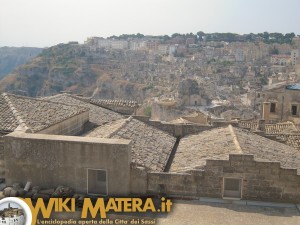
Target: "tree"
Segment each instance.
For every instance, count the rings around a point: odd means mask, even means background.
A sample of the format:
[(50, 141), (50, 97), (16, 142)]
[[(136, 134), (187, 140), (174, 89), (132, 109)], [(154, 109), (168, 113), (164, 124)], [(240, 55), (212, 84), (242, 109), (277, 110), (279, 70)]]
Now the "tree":
[(150, 117), (151, 117), (152, 111), (152, 110), (151, 106), (147, 106), (144, 110), (144, 115)]
[(263, 38), (266, 40), (269, 40), (269, 33), (268, 32), (264, 32), (263, 34)]
[(270, 51), (270, 54), (273, 55), (278, 55), (279, 54), (279, 50), (277, 48), (273, 47)]
[(197, 33), (197, 37), (199, 41), (203, 41), (203, 37), (205, 36), (205, 33), (201, 31), (200, 31), (198, 32)]

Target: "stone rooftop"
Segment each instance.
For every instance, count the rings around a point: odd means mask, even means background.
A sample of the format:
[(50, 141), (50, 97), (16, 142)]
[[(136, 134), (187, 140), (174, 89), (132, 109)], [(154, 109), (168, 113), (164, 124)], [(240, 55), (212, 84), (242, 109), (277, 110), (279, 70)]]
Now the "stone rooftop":
[(71, 105), (82, 106), (90, 109), (90, 122), (94, 123), (98, 125), (102, 125), (108, 122), (116, 121), (117, 120), (125, 118), (120, 114), (93, 104), (89, 103), (89, 100), (86, 98), (75, 96), (69, 94), (63, 93), (65, 94), (59, 94), (54, 96), (43, 98), (49, 100), (52, 102), (65, 103), (63, 104)]
[(138, 107), (138, 105), (136, 101), (122, 100), (111, 100), (101, 99), (97, 99), (91, 98), (90, 101), (92, 103), (101, 106), (111, 106), (109, 105), (120, 106), (125, 107), (134, 108)]
[(282, 167), (287, 168), (294, 168), (298, 169), (298, 173), (300, 173), (300, 152), (290, 146), (262, 137), (251, 132), (240, 128), (235, 128), (230, 125), (228, 127), (218, 128), (202, 132), (196, 135), (190, 135), (181, 139), (170, 170), (174, 172), (183, 171), (195, 168), (204, 168), (207, 159), (212, 159), (229, 160), (229, 154), (253, 154), (256, 161), (276, 161), (280, 162)]
[(101, 126), (84, 135), (90, 137), (108, 138), (127, 139), (132, 139), (132, 162), (140, 166), (143, 166), (152, 171), (163, 171), (166, 165), (174, 145), (176, 141), (176, 138), (164, 132), (131, 117), (127, 119), (123, 119)]
[(300, 151), (300, 133), (296, 133), (294, 134), (281, 134), (277, 136), (280, 140), (284, 141), (285, 143), (286, 144), (294, 148), (299, 151)]
[(19, 124), (17, 119), (12, 112), (12, 111), (6, 99), (3, 94), (1, 95), (0, 96), (0, 129), (1, 133), (10, 132), (14, 131), (17, 127)]
[(12, 132), (20, 125), (24, 130), (28, 129), (33, 132), (37, 132), (47, 128), (51, 126), (61, 122), (69, 118), (89, 110), (87, 108), (76, 106), (72, 106), (64, 104), (60, 104), (44, 100), (15, 95), (11, 94), (3, 93), (0, 98), (0, 131), (6, 133)]

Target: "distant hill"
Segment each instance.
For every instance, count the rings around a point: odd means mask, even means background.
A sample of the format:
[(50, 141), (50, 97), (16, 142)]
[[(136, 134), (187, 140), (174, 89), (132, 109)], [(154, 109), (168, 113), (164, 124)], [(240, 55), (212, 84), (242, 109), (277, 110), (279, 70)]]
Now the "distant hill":
[(144, 99), (147, 89), (145, 85), (125, 80), (121, 77), (121, 71), (120, 67), (121, 61), (125, 64), (124, 59), (124, 53), (119, 52), (115, 53), (105, 52), (94, 52), (84, 45), (72, 44), (61, 44), (45, 49), (36, 57), (25, 64), (20, 66), (0, 81), (0, 92), (9, 92), (18, 94), (22, 94), (30, 96), (47, 96), (59, 93), (60, 91), (64, 91), (91, 96), (113, 99), (113, 98), (133, 100), (140, 100)]
[(37, 56), (42, 50), (42, 48), (24, 47), (1, 47), (0, 50), (0, 79), (1, 79), (10, 73), (16, 68), (21, 65), (22, 65), (29, 61), (33, 58)]

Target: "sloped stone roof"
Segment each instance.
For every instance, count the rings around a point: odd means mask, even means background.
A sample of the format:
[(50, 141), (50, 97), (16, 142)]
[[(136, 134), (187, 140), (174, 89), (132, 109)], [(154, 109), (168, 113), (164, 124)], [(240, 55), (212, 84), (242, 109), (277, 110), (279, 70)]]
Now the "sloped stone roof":
[(124, 119), (113, 122), (97, 128), (84, 136), (91, 137), (109, 138), (126, 139), (132, 139), (132, 162), (145, 167), (152, 171), (163, 171), (166, 165), (174, 145), (176, 141), (176, 138), (154, 127), (153, 127), (131, 117), (127, 118), (129, 119)]
[(0, 130), (7, 132), (11, 132), (15, 130), (18, 126), (22, 126), (25, 130), (29, 129), (33, 132), (37, 132), (63, 121), (69, 118), (82, 113), (89, 110), (87, 108), (56, 103), (44, 100), (33, 98), (15, 95), (11, 94), (3, 93), (0, 98), (1, 105), (0, 106)]
[(4, 133), (7, 132), (11, 132), (15, 130), (19, 124), (17, 119), (14, 115), (8, 103), (4, 97), (4, 95), (0, 95), (0, 131)]
[(277, 139), (278, 138), (283, 141), (288, 145), (294, 148), (299, 151), (300, 151), (300, 132), (291, 134), (283, 134), (277, 135)]
[(73, 105), (85, 107), (90, 109), (90, 121), (98, 125), (102, 125), (108, 122), (119, 120), (125, 118), (120, 114), (93, 104), (89, 103), (89, 100), (85, 98), (79, 97), (64, 93), (65, 94), (59, 94), (54, 96), (43, 98), (49, 100), (53, 102), (63, 103), (69, 105)]
[(287, 168), (294, 168), (298, 169), (298, 174), (300, 171), (300, 152), (290, 146), (262, 137), (251, 132), (240, 128), (235, 128), (230, 125), (228, 127), (218, 128), (202, 132), (196, 135), (190, 135), (181, 139), (171, 167), (171, 171), (182, 171), (194, 168), (202, 168), (206, 163), (206, 159), (214, 159), (229, 160), (229, 153), (236, 154), (253, 154), (255, 159), (258, 161), (275, 161), (280, 162), (282, 167)]
[(134, 108), (138, 107), (138, 105), (136, 101), (122, 100), (112, 100), (100, 99), (96, 99), (92, 98), (91, 97), (90, 102), (97, 105), (106, 107), (111, 106), (120, 106), (128, 108)]

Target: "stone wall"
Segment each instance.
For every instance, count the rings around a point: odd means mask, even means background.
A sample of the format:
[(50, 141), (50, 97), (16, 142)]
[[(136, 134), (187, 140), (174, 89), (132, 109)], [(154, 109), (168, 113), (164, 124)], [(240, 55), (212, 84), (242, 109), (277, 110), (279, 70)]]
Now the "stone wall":
[(197, 183), (195, 178), (196, 177), (191, 174), (187, 173), (170, 173), (156, 172), (152, 172), (148, 174), (148, 192), (151, 194), (156, 194), (172, 196), (182, 196), (186, 197), (191, 196), (197, 196)]
[(183, 137), (187, 135), (192, 134), (198, 133), (203, 131), (212, 129), (213, 127), (209, 125), (186, 124), (173, 124), (165, 122), (157, 121), (150, 120), (150, 118), (145, 116), (133, 116), (133, 118), (137, 119), (150, 125), (155, 127), (172, 135), (175, 137)]
[(168, 102), (156, 103), (156, 102), (152, 104), (151, 117), (152, 120), (167, 121), (171, 121), (181, 116), (182, 114), (181, 110), (179, 110), (176, 104), (176, 102)]
[(5, 174), (4, 159), (4, 140), (2, 136), (0, 136), (0, 178), (4, 178)]
[[(292, 121), (296, 118), (300, 118), (300, 114), (299, 107), (300, 107), (299, 90), (290, 90), (286, 89), (286, 85), (280, 88), (267, 90), (263, 92), (263, 103), (262, 101), (263, 107), (263, 119), (267, 120), (274, 120), (285, 121), (287, 120)], [(297, 115), (293, 116), (291, 110), (292, 105), (298, 106), (297, 107)], [(270, 112), (271, 102), (275, 103), (275, 112)]]
[(84, 131), (84, 126), (89, 120), (89, 112), (87, 111), (80, 114), (65, 120), (59, 123), (47, 128), (43, 130), (38, 132), (40, 134), (47, 134), (66, 135), (75, 135), (79, 134)]
[(186, 197), (190, 196), (197, 197), (210, 197), (223, 198), (223, 178), (237, 178), (242, 179), (242, 199), (247, 200), (253, 200), (272, 201), (283, 202), (300, 203), (300, 175), (297, 175), (297, 169), (287, 169), (281, 168), (279, 162), (266, 162), (256, 161), (253, 159), (253, 155), (238, 155), (230, 155), (228, 160), (207, 160), (206, 166), (201, 170), (192, 170), (181, 173), (148, 173), (148, 192), (152, 194), (160, 194), (164, 193), (171, 196), (177, 196)]
[(119, 195), (127, 195), (130, 191), (130, 177), (131, 147), (130, 140), (93, 138), (65, 136), (37, 134), (27, 134), (19, 132), (15, 132), (5, 136), (4, 148), (5, 172), (6, 184), (11, 185), (17, 182), (25, 185), (27, 181), (31, 181), (34, 186), (39, 186), (43, 188), (54, 188), (60, 185), (69, 186), (75, 189), (76, 193), (87, 193), (87, 169), (100, 169), (107, 170), (108, 190), (108, 194), (112, 196)]
[(131, 194), (139, 196), (144, 195), (146, 195), (147, 191), (147, 171), (144, 167), (140, 167), (132, 166), (131, 170), (130, 185)]
[(3, 159), (4, 155), (4, 140), (2, 136), (0, 136), (0, 159)]

